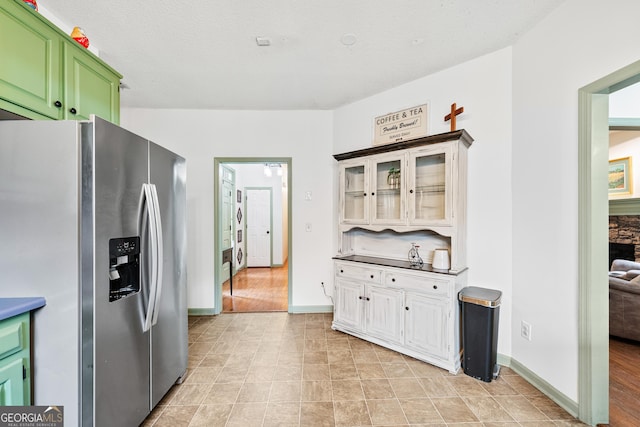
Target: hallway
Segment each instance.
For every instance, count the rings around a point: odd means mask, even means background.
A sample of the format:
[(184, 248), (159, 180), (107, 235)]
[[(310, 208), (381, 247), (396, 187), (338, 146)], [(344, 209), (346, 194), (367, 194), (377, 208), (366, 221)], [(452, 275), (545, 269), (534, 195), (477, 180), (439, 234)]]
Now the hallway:
[(288, 310), (288, 263), (281, 267), (266, 268), (261, 267), (243, 268), (233, 278), (233, 296), (229, 291), (229, 281), (224, 282), (222, 290), (223, 296), (223, 312), (227, 313), (286, 311)]

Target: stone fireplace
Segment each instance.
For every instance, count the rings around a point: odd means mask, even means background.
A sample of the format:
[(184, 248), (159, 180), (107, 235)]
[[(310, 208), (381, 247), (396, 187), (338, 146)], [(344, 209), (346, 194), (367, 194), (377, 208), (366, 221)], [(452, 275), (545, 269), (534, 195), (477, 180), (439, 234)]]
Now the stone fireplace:
[(640, 215), (611, 215), (609, 218), (610, 266), (613, 259), (618, 258), (629, 259), (640, 263)]

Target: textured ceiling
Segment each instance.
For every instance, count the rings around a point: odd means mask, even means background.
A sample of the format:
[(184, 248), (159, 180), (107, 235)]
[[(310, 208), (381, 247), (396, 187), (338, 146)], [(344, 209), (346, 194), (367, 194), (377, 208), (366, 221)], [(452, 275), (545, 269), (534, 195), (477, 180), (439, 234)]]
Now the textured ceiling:
[[(123, 81), (128, 87), (122, 94), (122, 107), (216, 109), (332, 109), (510, 45), (563, 1), (559, 0), (215, 0), (196, 1), (174, 0), (136, 1), (128, 0), (38, 0), (45, 8), (67, 25), (82, 27), (89, 38), (100, 50), (100, 56), (124, 76)], [(269, 37), (272, 46), (258, 47), (255, 40), (256, 36)], [(348, 46), (341, 43), (343, 34), (355, 34), (356, 43)]]

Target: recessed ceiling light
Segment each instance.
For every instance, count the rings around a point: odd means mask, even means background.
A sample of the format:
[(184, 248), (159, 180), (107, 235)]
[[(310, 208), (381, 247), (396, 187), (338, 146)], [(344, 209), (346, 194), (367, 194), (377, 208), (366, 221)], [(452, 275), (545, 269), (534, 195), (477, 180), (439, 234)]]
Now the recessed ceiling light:
[(354, 45), (357, 41), (357, 37), (352, 33), (347, 33), (342, 36), (340, 40), (343, 45), (348, 46)]
[(269, 38), (265, 37), (258, 36), (257, 38), (256, 36), (256, 42), (258, 46), (269, 46), (271, 45), (271, 41)]

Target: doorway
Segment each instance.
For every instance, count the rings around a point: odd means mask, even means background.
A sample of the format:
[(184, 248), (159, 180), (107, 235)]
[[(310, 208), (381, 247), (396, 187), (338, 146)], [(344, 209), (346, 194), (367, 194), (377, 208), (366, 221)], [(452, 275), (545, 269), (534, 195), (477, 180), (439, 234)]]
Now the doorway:
[[(214, 158), (214, 250), (216, 257), (214, 276), (215, 314), (228, 310), (223, 307), (245, 307), (235, 311), (290, 311), (292, 286), (292, 247), (291, 230), (292, 206), (290, 190), (292, 173), (292, 158), (238, 158)], [(224, 225), (222, 210), (224, 201), (223, 186), (223, 168), (233, 169), (235, 176), (233, 211), (233, 221), (235, 229), (232, 235), (233, 262), (235, 274), (231, 283), (226, 280), (222, 260)], [(261, 200), (262, 206), (256, 210), (261, 214), (267, 213), (258, 222), (263, 225), (267, 224), (259, 235), (250, 237), (246, 226), (248, 218), (252, 216), (248, 209), (257, 209), (247, 202), (247, 194), (258, 190), (254, 195), (270, 194), (266, 201)], [(260, 267), (248, 267), (247, 260), (260, 249)], [(236, 305), (228, 304), (231, 297)], [(279, 305), (273, 303), (277, 299), (281, 300)], [(258, 218), (254, 212), (253, 218)]]
[(608, 288), (601, 285), (608, 282), (608, 197), (606, 184), (608, 180), (609, 115), (608, 94), (640, 81), (640, 60), (579, 90), (579, 128), (578, 143), (579, 165), (578, 174), (579, 196), (578, 217), (579, 338), (579, 353), (578, 358), (579, 380), (578, 396), (580, 420), (592, 425), (609, 421), (609, 350), (608, 319), (608, 297)]

